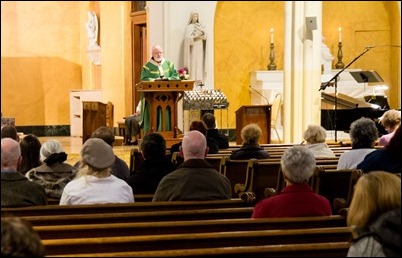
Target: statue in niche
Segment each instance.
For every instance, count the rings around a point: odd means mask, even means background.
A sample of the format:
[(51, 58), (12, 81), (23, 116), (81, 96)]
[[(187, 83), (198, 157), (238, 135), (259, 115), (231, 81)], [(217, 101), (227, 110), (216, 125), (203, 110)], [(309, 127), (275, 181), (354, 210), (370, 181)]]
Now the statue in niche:
[(97, 45), (98, 29), (98, 22), (96, 14), (92, 11), (88, 11), (87, 13), (88, 17), (88, 20), (86, 24), (85, 24), (89, 41), (89, 46)]
[(187, 26), (185, 31), (184, 44), (184, 66), (187, 67), (190, 78), (191, 79), (196, 81), (196, 85), (202, 85), (205, 80), (205, 76), (206, 40), (206, 31), (205, 27), (199, 21), (199, 14), (196, 12), (191, 12)]
[(89, 60), (90, 58), (91, 62), (97, 65), (100, 65), (100, 47), (97, 42), (98, 36), (98, 20), (95, 12), (91, 11), (86, 12), (88, 16), (88, 20), (85, 25), (87, 32), (89, 42), (87, 47), (87, 51), (89, 55)]

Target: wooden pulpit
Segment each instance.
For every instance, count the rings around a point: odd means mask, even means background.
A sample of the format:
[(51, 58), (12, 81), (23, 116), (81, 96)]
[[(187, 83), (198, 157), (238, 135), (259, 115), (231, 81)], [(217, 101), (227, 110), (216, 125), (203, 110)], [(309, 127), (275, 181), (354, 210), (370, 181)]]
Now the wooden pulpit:
[(101, 126), (105, 126), (106, 124), (106, 106), (108, 105), (97, 101), (84, 101), (82, 102), (83, 108), (83, 143), (89, 138), (90, 138), (92, 134), (95, 130)]
[(183, 96), (185, 91), (190, 91), (193, 89), (194, 81), (186, 80), (178, 81), (143, 81), (136, 84), (137, 91), (144, 93), (144, 96), (149, 105), (150, 119), (150, 131), (144, 131), (144, 135), (148, 132), (157, 132), (164, 136), (165, 139), (172, 138), (176, 138), (179, 133), (178, 127), (177, 110), (177, 103)]
[(254, 123), (258, 124), (262, 131), (262, 135), (260, 139), (260, 144), (265, 144), (270, 143), (271, 137), (271, 105), (247, 105), (245, 106), (241, 106), (236, 112), (236, 144), (240, 145), (242, 144), (241, 133), (242, 128), (250, 123)]

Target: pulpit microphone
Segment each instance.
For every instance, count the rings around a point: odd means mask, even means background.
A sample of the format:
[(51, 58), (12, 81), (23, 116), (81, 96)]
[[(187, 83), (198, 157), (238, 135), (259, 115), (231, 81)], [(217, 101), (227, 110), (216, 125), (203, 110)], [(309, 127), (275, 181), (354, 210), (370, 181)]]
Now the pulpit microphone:
[(250, 90), (251, 89), (266, 100), (268, 105), (269, 105), (269, 100), (261, 93), (255, 89), (250, 85), (249, 86)]

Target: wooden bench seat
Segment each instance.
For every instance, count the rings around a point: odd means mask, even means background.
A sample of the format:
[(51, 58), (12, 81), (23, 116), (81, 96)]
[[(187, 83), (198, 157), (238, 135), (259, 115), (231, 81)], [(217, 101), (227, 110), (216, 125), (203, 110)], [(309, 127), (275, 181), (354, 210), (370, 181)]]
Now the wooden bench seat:
[(296, 229), (280, 230), (241, 231), (227, 232), (199, 233), (157, 235), (106, 237), (86, 238), (61, 239), (41, 240), (45, 248), (46, 255), (80, 254), (97, 252), (101, 253), (121, 251), (138, 251), (161, 250), (203, 248), (266, 245), (294, 244), (303, 243), (314, 243), (345, 242), (349, 241), (351, 235), (349, 227), (332, 227), (330, 228)]
[(240, 208), (223, 208), (201, 209), (177, 210), (151, 211), (136, 212), (136, 211), (129, 212), (107, 213), (84, 214), (68, 215), (24, 216), (23, 218), (29, 221), (33, 226), (46, 225), (58, 225), (81, 224), (119, 223), (140, 222), (165, 221), (203, 220), (220, 219), (251, 218), (253, 207), (242, 207)]
[(124, 252), (96, 253), (75, 254), (55, 255), (52, 257), (346, 257), (350, 244), (349, 242), (334, 242), (332, 243), (297, 244), (266, 245), (256, 246), (242, 246), (226, 247), (204, 248), (185, 249), (175, 250), (151, 251), (141, 251), (135, 252), (130, 251)]
[(338, 215), (334, 216), (307, 217), (291, 218), (239, 219), (204, 220), (186, 221), (168, 221), (146, 222), (120, 223), (91, 224), (87, 225), (72, 225), (34, 226), (34, 228), (42, 239), (82, 238), (99, 237), (122, 236), (155, 235), (170, 234), (218, 232), (247, 231), (256, 230), (291, 229), (330, 227), (346, 227), (346, 221), (345, 217)]
[(235, 199), (223, 200), (193, 201), (181, 201), (145, 202), (128, 203), (114, 204), (99, 204), (77, 205), (54, 205), (32, 206), (25, 207), (1, 208), (1, 215), (4, 216), (10, 215), (19, 216), (35, 216), (58, 215), (81, 214), (110, 213), (131, 212), (154, 211), (184, 210), (199, 209), (242, 207), (253, 206), (240, 198), (233, 198)]

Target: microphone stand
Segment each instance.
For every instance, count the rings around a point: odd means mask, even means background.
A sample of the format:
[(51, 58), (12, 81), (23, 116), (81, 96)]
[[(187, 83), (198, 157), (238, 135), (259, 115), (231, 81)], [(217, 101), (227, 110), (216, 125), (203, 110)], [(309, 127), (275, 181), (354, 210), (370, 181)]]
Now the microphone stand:
[(375, 47), (366, 47), (364, 51), (356, 57), (348, 64), (333, 76), (329, 81), (322, 85), (320, 87), (319, 91), (324, 90), (328, 87), (333, 80), (334, 80), (335, 94), (334, 105), (335, 103), (334, 118), (334, 122), (335, 138), (335, 142), (337, 142), (337, 88), (338, 76), (346, 69), (357, 60), (371, 49)]
[(249, 88), (250, 88), (255, 92), (266, 100), (268, 105), (269, 105), (269, 100), (261, 93), (255, 89), (250, 85), (249, 84)]

